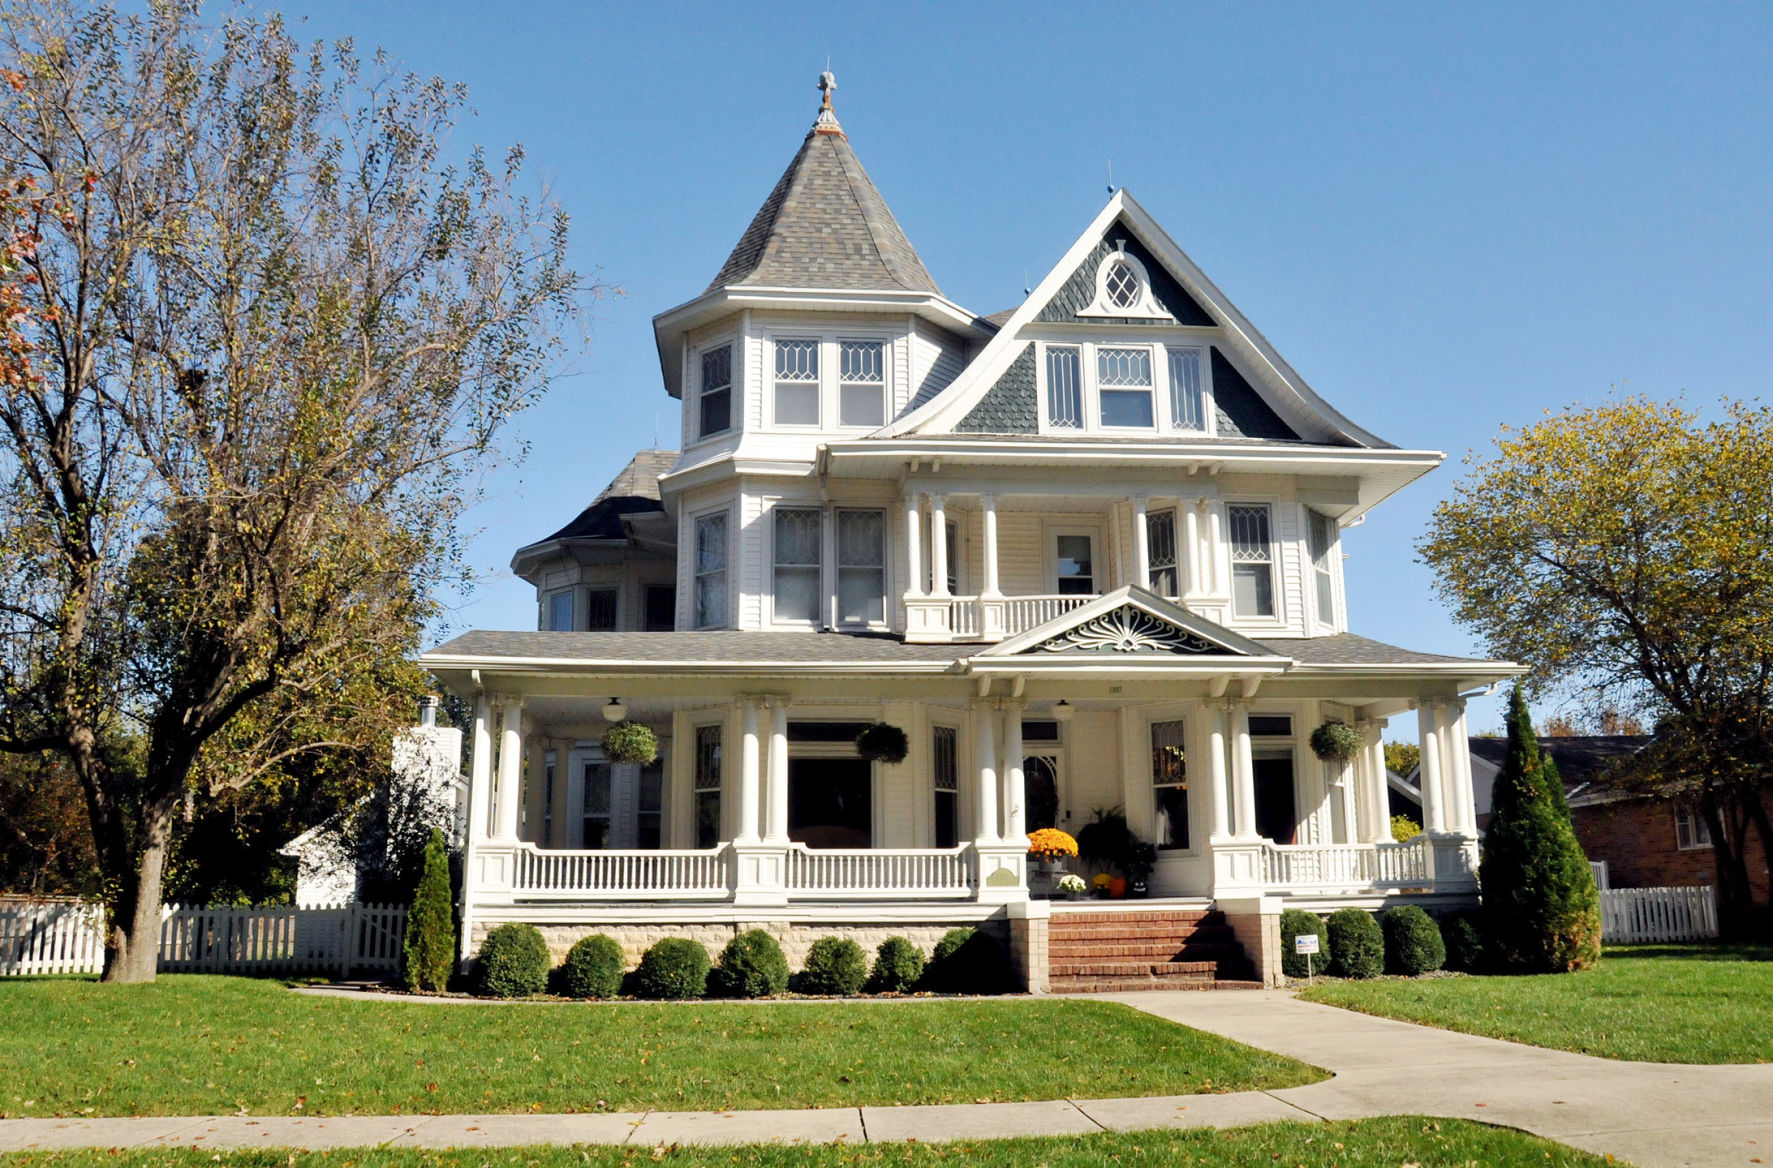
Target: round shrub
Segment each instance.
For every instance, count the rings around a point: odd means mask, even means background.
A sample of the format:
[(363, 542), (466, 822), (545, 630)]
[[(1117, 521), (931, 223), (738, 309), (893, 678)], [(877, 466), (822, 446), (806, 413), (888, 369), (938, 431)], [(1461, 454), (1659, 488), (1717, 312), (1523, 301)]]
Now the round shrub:
[(1372, 914), (1358, 908), (1345, 908), (1332, 913), (1327, 920), (1330, 944), (1331, 964), (1330, 972), (1339, 977), (1366, 979), (1383, 973), (1385, 962), (1385, 944), (1381, 927)]
[(877, 949), (876, 958), (866, 988), (870, 993), (890, 993), (909, 992), (915, 988), (923, 976), (926, 964), (922, 950), (907, 938), (894, 936), (883, 941)]
[(860, 992), (868, 973), (865, 953), (856, 942), (847, 938), (826, 937), (816, 940), (811, 946), (800, 976), (800, 990), (809, 995), (851, 996)]
[(526, 997), (543, 992), (547, 987), (551, 957), (541, 933), (532, 925), (513, 922), (496, 927), (488, 933), (481, 946), (475, 968), (474, 990), (480, 996), (503, 998)]
[(1384, 941), (1386, 972), (1408, 976), (1416, 976), (1442, 968), (1446, 959), (1446, 950), (1439, 926), (1425, 911), (1415, 906), (1397, 906), (1385, 911), (1380, 918)]
[(1312, 913), (1297, 909), (1287, 909), (1281, 915), (1280, 924), (1282, 947), (1282, 969), (1285, 976), (1300, 978), (1308, 976), (1307, 956), (1295, 953), (1295, 937), (1304, 934), (1316, 934), (1319, 939), (1320, 954), (1310, 959), (1310, 971), (1323, 971), (1330, 952), (1328, 931), (1322, 919)]
[(600, 934), (583, 938), (572, 946), (558, 972), (559, 991), (568, 997), (602, 999), (613, 998), (619, 994), (624, 973), (625, 959), (621, 946), (609, 936)]
[(1463, 910), (1447, 916), (1441, 923), (1440, 928), (1446, 953), (1444, 968), (1464, 972), (1478, 972), (1483, 966), (1484, 943), (1480, 923), (1481, 917), (1476, 911)]
[(700, 997), (705, 995), (710, 968), (707, 951), (701, 943), (683, 938), (666, 938), (657, 942), (646, 951), (634, 975), (634, 991), (638, 997), (659, 1000), (677, 1000)]
[(1014, 973), (1003, 950), (990, 934), (971, 928), (962, 928), (948, 931), (938, 944), (926, 969), (925, 982), (928, 988), (939, 992), (977, 994), (993, 994), (1005, 992), (1014, 984)]
[(787, 989), (789, 977), (788, 961), (774, 936), (761, 929), (754, 929), (735, 936), (723, 949), (717, 967), (710, 973), (707, 983), (708, 992), (714, 996), (730, 998), (757, 998), (779, 995)]

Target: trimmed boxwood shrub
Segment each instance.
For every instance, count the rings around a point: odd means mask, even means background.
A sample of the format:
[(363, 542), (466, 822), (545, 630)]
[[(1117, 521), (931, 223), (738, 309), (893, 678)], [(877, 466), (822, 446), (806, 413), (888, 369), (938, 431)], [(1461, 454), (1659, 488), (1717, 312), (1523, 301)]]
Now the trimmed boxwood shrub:
[(619, 995), (626, 962), (620, 944), (606, 935), (599, 934), (582, 938), (571, 947), (563, 964), (557, 972), (558, 989), (563, 995), (575, 998), (607, 999)]
[(664, 938), (649, 948), (643, 956), (633, 978), (634, 993), (639, 997), (658, 1000), (677, 1000), (701, 997), (706, 991), (710, 968), (707, 951), (701, 943), (685, 938)]
[(1014, 983), (1014, 973), (1002, 949), (990, 934), (971, 928), (951, 929), (938, 943), (925, 972), (925, 987), (937, 992), (979, 994), (1005, 993)]
[(1441, 921), (1440, 928), (1446, 952), (1445, 969), (1465, 972), (1477, 972), (1483, 967), (1484, 943), (1481, 928), (1481, 914), (1470, 910), (1463, 910), (1449, 915)]
[(757, 998), (779, 995), (787, 989), (789, 978), (788, 962), (779, 944), (772, 935), (761, 929), (753, 929), (735, 936), (723, 949), (717, 967), (712, 970), (706, 983), (709, 995), (728, 998)]
[(883, 941), (877, 949), (875, 961), (866, 988), (869, 993), (911, 992), (917, 985), (925, 972), (926, 960), (921, 949), (905, 937), (893, 936)]
[(480, 996), (503, 998), (525, 997), (544, 992), (547, 986), (551, 957), (541, 933), (533, 925), (511, 922), (497, 927), (490, 931), (482, 942), (475, 968), (474, 990)]
[(1298, 935), (1315, 933), (1319, 938), (1320, 953), (1310, 961), (1310, 970), (1323, 971), (1330, 954), (1329, 935), (1323, 920), (1312, 913), (1297, 909), (1287, 909), (1281, 915), (1282, 969), (1285, 976), (1300, 978), (1308, 976), (1307, 958), (1295, 952), (1295, 939)]
[(1330, 942), (1331, 964), (1330, 972), (1336, 976), (1362, 979), (1374, 977), (1383, 972), (1385, 963), (1385, 944), (1381, 927), (1372, 914), (1357, 908), (1344, 908), (1332, 913), (1327, 921)]
[(1446, 958), (1446, 950), (1439, 927), (1425, 911), (1415, 906), (1397, 906), (1385, 911), (1380, 918), (1384, 941), (1386, 972), (1415, 977), (1442, 968)]
[(849, 938), (824, 937), (815, 941), (810, 948), (800, 976), (800, 988), (802, 992), (816, 995), (851, 996), (860, 992), (868, 973), (866, 958), (862, 948)]

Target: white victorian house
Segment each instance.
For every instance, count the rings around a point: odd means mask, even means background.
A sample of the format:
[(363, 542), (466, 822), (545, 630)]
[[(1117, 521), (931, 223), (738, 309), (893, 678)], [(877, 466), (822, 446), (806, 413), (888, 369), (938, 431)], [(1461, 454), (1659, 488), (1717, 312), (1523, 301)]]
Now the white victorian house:
[[(826, 101), (799, 151), (706, 290), (654, 318), (664, 389), (682, 403), (681, 452), (642, 451), (588, 508), (555, 534), (517, 550), (513, 568), (538, 589), (537, 632), (471, 631), (425, 654), (423, 663), (474, 707), (463, 956), (493, 924), (519, 919), (540, 925), (557, 951), (594, 930), (614, 934), (633, 950), (672, 933), (717, 943), (739, 928), (770, 927), (794, 954), (815, 936), (908, 934), (926, 944), (957, 923), (997, 929), (1033, 988), (1200, 978), (1275, 978), (1280, 908), (1471, 903), (1477, 844), (1462, 698), (1520, 671), (1510, 664), (1414, 652), (1348, 630), (1340, 534), (1443, 458), (1380, 440), (1321, 399), (1128, 192), (1118, 191), (1018, 308), (983, 317), (945, 298), (870, 180)], [(1104, 807), (1122, 807), (1134, 832), (1159, 848), (1148, 900), (1065, 903), (1032, 894), (1025, 835), (1049, 825), (1075, 834)], [(1404, 713), (1419, 725), (1425, 833), (1406, 844), (1391, 843), (1381, 730)], [(661, 757), (647, 767), (606, 762), (597, 743), (612, 714), (653, 727)], [(878, 721), (904, 730), (910, 755), (896, 766), (859, 757), (857, 731)], [(1319, 759), (1307, 737), (1327, 720), (1358, 728), (1365, 747), (1345, 761)], [(1150, 941), (1141, 958), (1091, 960), (1096, 945)]]

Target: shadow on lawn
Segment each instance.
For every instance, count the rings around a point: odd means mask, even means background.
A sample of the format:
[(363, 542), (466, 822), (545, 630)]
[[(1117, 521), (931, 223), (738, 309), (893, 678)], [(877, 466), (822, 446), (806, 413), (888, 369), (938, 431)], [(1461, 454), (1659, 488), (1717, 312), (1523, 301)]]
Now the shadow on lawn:
[(1694, 945), (1658, 945), (1610, 946), (1604, 949), (1602, 958), (1669, 959), (1716, 961), (1773, 962), (1773, 946), (1749, 945), (1698, 944)]

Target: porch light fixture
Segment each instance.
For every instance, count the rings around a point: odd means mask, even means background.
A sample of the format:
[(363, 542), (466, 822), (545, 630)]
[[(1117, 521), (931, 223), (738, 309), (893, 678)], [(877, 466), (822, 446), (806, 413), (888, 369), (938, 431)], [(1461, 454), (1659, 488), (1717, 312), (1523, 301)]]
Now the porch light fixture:
[(624, 720), (627, 716), (627, 707), (617, 698), (611, 697), (602, 710), (603, 717), (612, 724)]
[(1070, 721), (1075, 711), (1074, 707), (1064, 700), (1059, 700), (1052, 709), (1052, 717), (1054, 721), (1062, 723)]

